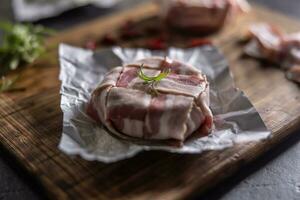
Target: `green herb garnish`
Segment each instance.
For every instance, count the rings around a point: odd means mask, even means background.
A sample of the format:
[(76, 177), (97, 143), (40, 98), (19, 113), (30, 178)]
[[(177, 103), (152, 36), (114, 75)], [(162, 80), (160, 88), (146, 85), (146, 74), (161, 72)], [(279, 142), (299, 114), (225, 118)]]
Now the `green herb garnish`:
[(161, 71), (159, 75), (152, 77), (148, 76), (143, 72), (143, 68), (144, 64), (141, 64), (140, 69), (138, 72), (138, 74), (139, 78), (143, 80), (145, 85), (146, 84), (149, 85), (150, 91), (150, 93), (157, 95), (158, 95), (158, 92), (156, 88), (157, 84), (163, 79), (167, 77), (171, 71), (171, 69), (169, 68), (162, 71)]
[(0, 27), (4, 32), (3, 42), (0, 48), (0, 77), (6, 73), (11, 70), (17, 69), (20, 65), (25, 64), (32, 63), (45, 52), (44, 41), (44, 36), (49, 35), (54, 33), (54, 31), (48, 29), (38, 25), (36, 26), (29, 24), (14, 24), (16, 25), (10, 23), (0, 22)]
[(17, 81), (18, 77), (17, 75), (17, 77), (10, 79), (3, 77), (0, 79), (0, 93), (9, 91), (14, 89), (15, 82)]

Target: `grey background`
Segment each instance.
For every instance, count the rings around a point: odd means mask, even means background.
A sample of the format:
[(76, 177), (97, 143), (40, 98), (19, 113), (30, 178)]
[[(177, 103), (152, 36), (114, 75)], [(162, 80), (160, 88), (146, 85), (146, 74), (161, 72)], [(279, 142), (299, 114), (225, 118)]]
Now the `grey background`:
[[(235, 175), (219, 184), (215, 188), (200, 196), (195, 199), (211, 199), (234, 200), (300, 200), (300, 132), (297, 131), (280, 145), (270, 151), (249, 165), (245, 166)], [(44, 193), (39, 185), (20, 168), (12, 158), (7, 155), (8, 154), (0, 145), (0, 200), (29, 199), (27, 200), (41, 199), (45, 199)], [(130, 3), (124, 3), (111, 10), (101, 9), (91, 6), (87, 6), (67, 12), (59, 16), (36, 22), (47, 26), (61, 30), (84, 22), (99, 16), (106, 15), (121, 9), (125, 9), (137, 3), (142, 2), (146, 0), (130, 0)], [(250, 2), (256, 2), (282, 12), (292, 17), (300, 19), (300, 0), (253, 0)], [(10, 0), (1, 0), (0, 5), (0, 20), (7, 20), (14, 21), (10, 4)]]

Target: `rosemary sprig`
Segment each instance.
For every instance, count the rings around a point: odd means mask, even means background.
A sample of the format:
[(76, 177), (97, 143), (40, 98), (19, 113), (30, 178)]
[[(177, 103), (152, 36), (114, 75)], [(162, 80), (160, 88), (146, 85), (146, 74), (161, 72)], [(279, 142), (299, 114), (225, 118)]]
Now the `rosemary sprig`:
[(159, 75), (151, 77), (146, 75), (143, 71), (144, 64), (141, 64), (140, 69), (138, 72), (138, 74), (139, 78), (143, 80), (145, 82), (143, 83), (148, 85), (150, 89), (150, 93), (156, 95), (158, 95), (158, 92), (156, 88), (157, 84), (163, 79), (167, 77), (171, 71), (171, 69), (169, 68), (162, 71), (161, 71)]

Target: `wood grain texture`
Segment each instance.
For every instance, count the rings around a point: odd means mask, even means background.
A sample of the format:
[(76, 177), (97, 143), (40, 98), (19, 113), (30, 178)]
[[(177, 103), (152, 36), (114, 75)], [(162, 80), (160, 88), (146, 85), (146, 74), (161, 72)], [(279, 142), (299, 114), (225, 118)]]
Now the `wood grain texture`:
[[(276, 24), (288, 31), (300, 30), (300, 26), (296, 21), (257, 6), (254, 11), (248, 15), (243, 16), (220, 32), (211, 37), (222, 50), (229, 61), (236, 85), (244, 91), (254, 104), (267, 126), (273, 132), (273, 137), (267, 141), (238, 145), (222, 151), (210, 151), (197, 155), (180, 155), (157, 151), (153, 152), (144, 152), (131, 159), (111, 164), (105, 164), (97, 162), (89, 162), (77, 157), (69, 157), (59, 151), (57, 147), (61, 135), (62, 121), (62, 114), (59, 107), (60, 100), (58, 74), (59, 70), (57, 60), (48, 61), (42, 60), (23, 70), (19, 85), (27, 89), (23, 91), (0, 95), (0, 144), (44, 187), (51, 199), (159, 199), (186, 199), (204, 191), (218, 182), (234, 173), (239, 167), (251, 161), (281, 141), (300, 125), (300, 96), (299, 87), (293, 83), (286, 80), (283, 72), (275, 68), (262, 65), (253, 59), (241, 59), (242, 47), (236, 44), (239, 37), (251, 22), (260, 21), (268, 21)], [(152, 4), (146, 4), (132, 10), (90, 22), (62, 33), (48, 40), (48, 44), (52, 47), (50, 51), (55, 58), (57, 43), (62, 42), (80, 46), (87, 38), (98, 38), (108, 31), (112, 31), (129, 18), (135, 20), (154, 16), (157, 12), (157, 8)]]

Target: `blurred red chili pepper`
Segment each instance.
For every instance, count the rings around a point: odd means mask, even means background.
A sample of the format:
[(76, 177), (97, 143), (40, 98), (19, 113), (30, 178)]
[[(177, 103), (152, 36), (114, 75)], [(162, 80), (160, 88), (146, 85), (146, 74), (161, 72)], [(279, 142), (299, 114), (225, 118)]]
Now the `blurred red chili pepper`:
[(100, 44), (105, 45), (113, 45), (117, 44), (117, 39), (110, 34), (105, 34), (99, 42)]
[(166, 49), (168, 45), (167, 44), (165, 40), (161, 38), (152, 38), (154, 39), (150, 39), (146, 41), (146, 45), (145, 47), (152, 50), (162, 50)]
[(132, 39), (137, 38), (143, 36), (143, 33), (140, 31), (132, 29), (127, 29), (129, 30), (123, 30), (121, 33), (121, 38), (124, 40)]
[(187, 47), (191, 48), (192, 47), (196, 47), (205, 45), (212, 44), (212, 41), (208, 39), (199, 38), (195, 38), (188, 41), (190, 42), (187, 43)]
[(154, 26), (150, 26), (145, 28), (145, 33), (148, 34), (158, 34), (162, 32), (161, 28)]

